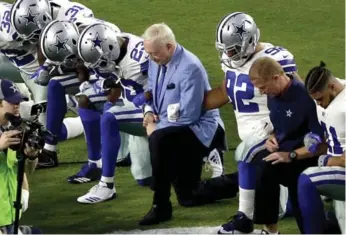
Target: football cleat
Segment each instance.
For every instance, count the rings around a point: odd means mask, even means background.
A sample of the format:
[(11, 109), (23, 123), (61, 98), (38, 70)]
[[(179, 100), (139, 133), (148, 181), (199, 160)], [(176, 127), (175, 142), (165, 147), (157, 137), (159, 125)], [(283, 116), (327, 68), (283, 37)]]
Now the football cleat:
[(222, 225), (218, 232), (218, 234), (227, 234), (246, 233), (251, 233), (255, 230), (254, 229), (253, 221), (248, 218), (247, 217), (243, 212), (238, 211), (236, 215), (234, 215), (228, 223)]
[(271, 233), (266, 230), (262, 229), (260, 233), (261, 234), (280, 234), (280, 232), (275, 233)]
[(78, 173), (69, 177), (68, 177), (67, 181), (70, 183), (75, 184), (80, 184), (87, 183), (93, 181), (100, 180), (102, 172), (101, 168), (98, 168), (96, 164), (97, 163), (93, 163), (87, 162), (89, 163), (84, 164), (81, 169)]
[(42, 149), (38, 156), (38, 163), (36, 167), (36, 169), (39, 169), (57, 167), (58, 165), (58, 163), (57, 152), (51, 151), (44, 149)]
[(205, 163), (205, 170), (208, 172), (211, 168), (212, 172), (212, 178), (218, 177), (222, 175), (223, 173), (223, 166), (220, 154), (218, 150), (216, 148), (209, 153), (209, 156), (204, 158), (203, 160)]
[[(40, 229), (36, 227), (24, 225), (20, 225), (18, 228), (18, 234), (42, 234), (42, 233)], [(10, 224), (12, 225), (8, 225), (0, 227), (0, 234), (14, 234), (14, 224)]]
[(42, 232), (39, 228), (31, 226), (27, 226), (26, 225), (22, 226), (19, 226), (19, 228), (23, 235), (24, 234), (42, 234)]
[(110, 184), (112, 185), (111, 188), (105, 183), (101, 181), (99, 183), (91, 188), (88, 193), (82, 196), (77, 199), (78, 202), (84, 204), (93, 204), (103, 202), (109, 200), (110, 200), (116, 197), (116, 192), (114, 186), (114, 184)]

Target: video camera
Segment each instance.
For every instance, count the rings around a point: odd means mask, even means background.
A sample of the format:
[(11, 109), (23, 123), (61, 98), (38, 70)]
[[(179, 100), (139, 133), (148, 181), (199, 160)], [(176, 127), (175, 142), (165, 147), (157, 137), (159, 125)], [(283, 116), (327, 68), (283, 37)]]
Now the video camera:
[[(28, 103), (31, 101), (27, 102), (20, 103), (27, 107), (21, 109), (21, 116), (16, 116), (10, 113), (5, 113), (5, 117), (11, 124), (8, 128), (4, 128), (4, 131), (12, 130), (16, 130), (21, 131), (21, 134), (18, 136), (21, 140), (20, 144), (9, 146), (13, 151), (24, 150), (26, 143), (30, 147), (37, 149), (41, 149), (44, 147), (45, 139), (47, 138), (53, 141), (56, 137), (41, 124), (38, 120), (39, 115), (46, 110), (47, 103), (46, 102), (34, 104), (32, 105)], [(30, 113), (28, 116), (28, 111), (30, 109)]]

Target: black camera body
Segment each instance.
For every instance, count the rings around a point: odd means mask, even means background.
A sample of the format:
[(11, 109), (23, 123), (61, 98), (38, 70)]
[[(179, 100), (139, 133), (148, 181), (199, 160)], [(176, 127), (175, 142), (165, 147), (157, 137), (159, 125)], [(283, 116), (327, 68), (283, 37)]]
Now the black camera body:
[(20, 117), (21, 116), (16, 116), (10, 113), (5, 113), (5, 118), (12, 124), (8, 128), (4, 128), (4, 131), (13, 130), (17, 130), (21, 132), (18, 136), (21, 140), (20, 144), (9, 146), (13, 151), (24, 150), (25, 146), (27, 145), (30, 147), (37, 149), (43, 149), (45, 143), (45, 139), (47, 138), (53, 141), (56, 137), (49, 131), (38, 121), (38, 117), (40, 113), (45, 111), (45, 106), (42, 106), (42, 104), (32, 105), (31, 111), (31, 115), (35, 114), (35, 117), (31, 120), (26, 120)]

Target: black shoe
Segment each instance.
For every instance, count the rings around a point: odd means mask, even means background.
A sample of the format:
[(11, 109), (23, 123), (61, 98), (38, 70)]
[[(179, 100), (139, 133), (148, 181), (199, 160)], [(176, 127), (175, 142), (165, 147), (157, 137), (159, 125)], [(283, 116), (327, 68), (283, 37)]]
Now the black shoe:
[(101, 179), (102, 172), (101, 168), (98, 168), (96, 163), (90, 163), (88, 162), (83, 165), (81, 169), (78, 173), (68, 177), (67, 181), (70, 183), (75, 184), (80, 184), (87, 183)]
[(139, 225), (151, 225), (158, 224), (161, 222), (167, 221), (171, 219), (172, 217), (172, 206), (170, 202), (168, 204), (164, 205), (153, 205), (150, 211), (139, 221)]
[(38, 158), (38, 163), (36, 169), (40, 169), (47, 168), (57, 167), (58, 165), (58, 163), (57, 152), (50, 151), (45, 149), (43, 149), (39, 155)]

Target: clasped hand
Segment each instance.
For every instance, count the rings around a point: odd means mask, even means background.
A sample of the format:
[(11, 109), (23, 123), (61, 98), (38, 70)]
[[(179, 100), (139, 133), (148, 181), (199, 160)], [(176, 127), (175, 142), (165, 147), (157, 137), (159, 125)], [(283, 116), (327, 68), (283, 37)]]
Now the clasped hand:
[(149, 112), (145, 114), (143, 121), (143, 125), (146, 129), (148, 137), (149, 136), (153, 133), (152, 132), (156, 129), (156, 123), (158, 120), (158, 116), (153, 114), (154, 113)]
[(289, 153), (287, 152), (274, 152), (277, 151), (279, 149), (279, 145), (276, 138), (274, 134), (272, 134), (267, 140), (265, 144), (266, 149), (270, 152), (272, 153), (267, 156), (263, 160), (268, 162), (272, 162), (273, 166), (274, 164), (283, 163), (287, 163), (291, 162), (291, 159), (289, 157)]

